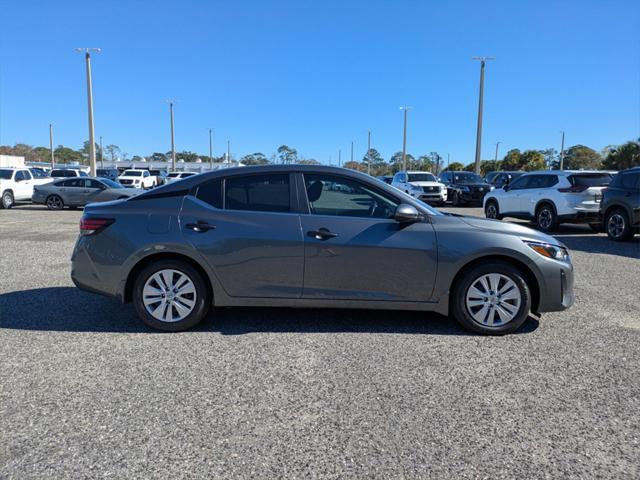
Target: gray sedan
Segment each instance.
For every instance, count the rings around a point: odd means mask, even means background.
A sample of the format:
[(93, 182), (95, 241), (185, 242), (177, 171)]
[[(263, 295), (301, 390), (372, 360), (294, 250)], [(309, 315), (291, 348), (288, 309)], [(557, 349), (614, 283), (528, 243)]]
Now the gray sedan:
[(573, 304), (573, 269), (567, 249), (553, 237), (522, 226), (497, 221), (444, 214), (390, 186), (364, 174), (340, 168), (295, 165), (236, 168), (202, 174), (163, 186), (125, 201), (88, 205), (80, 222), (80, 234), (72, 256), (72, 279), (79, 288), (132, 302), (142, 321), (155, 328), (168, 331), (184, 330), (198, 324), (214, 306), (273, 306), (323, 308), (327, 307), (432, 311), (455, 317), (466, 329), (487, 334), (503, 334), (516, 330), (531, 313), (565, 310)]
[(96, 202), (105, 202), (120, 199), (128, 198), (142, 193), (142, 190), (136, 189), (126, 189), (118, 183), (105, 178), (85, 177), (74, 177), (76, 178), (65, 179), (34, 187), (32, 202), (36, 204), (44, 204), (50, 209), (54, 210), (64, 208), (65, 206), (73, 208), (83, 206), (89, 203)]

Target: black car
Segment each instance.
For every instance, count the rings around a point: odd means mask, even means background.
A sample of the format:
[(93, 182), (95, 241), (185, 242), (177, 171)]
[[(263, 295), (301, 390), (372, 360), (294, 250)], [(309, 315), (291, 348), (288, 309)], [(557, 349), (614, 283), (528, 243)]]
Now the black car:
[(619, 172), (603, 192), (600, 208), (604, 228), (610, 239), (617, 241), (630, 240), (636, 232), (640, 231), (640, 166)]
[(512, 181), (521, 176), (527, 172), (519, 171), (500, 171), (496, 172), (492, 172), (483, 178), (485, 181), (496, 188), (502, 188), (506, 185), (509, 185)]
[(119, 174), (118, 169), (114, 168), (98, 168), (96, 171), (96, 176), (102, 178), (106, 178), (113, 181), (117, 182), (118, 180), (117, 181)]
[(486, 193), (487, 193), (495, 187), (484, 181), (479, 175), (471, 172), (461, 171), (445, 171), (440, 176), (440, 181), (446, 185), (447, 189), (447, 195), (454, 206), (460, 206), (472, 203), (481, 204)]

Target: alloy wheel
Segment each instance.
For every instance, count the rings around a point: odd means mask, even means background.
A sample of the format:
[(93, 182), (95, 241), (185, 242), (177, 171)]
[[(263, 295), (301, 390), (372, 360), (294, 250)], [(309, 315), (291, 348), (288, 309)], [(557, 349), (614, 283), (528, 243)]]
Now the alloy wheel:
[(50, 209), (61, 209), (63, 208), (63, 204), (62, 200), (59, 196), (55, 195), (48, 197), (46, 204), (47, 202), (47, 207)]
[(609, 235), (614, 238), (619, 238), (623, 236), (625, 229), (625, 220), (620, 213), (613, 213), (609, 218), (607, 223), (607, 227)]
[(8, 209), (12, 206), (13, 202), (13, 197), (11, 193), (6, 191), (2, 197), (2, 204), (3, 208)]
[(553, 214), (550, 209), (545, 207), (546, 208), (541, 209), (538, 215), (538, 224), (542, 229), (546, 230), (550, 228), (553, 222)]
[(180, 321), (187, 317), (194, 309), (197, 297), (195, 285), (191, 278), (184, 273), (173, 269), (164, 269), (156, 272), (147, 279), (142, 290), (143, 303), (147, 312), (158, 321), (171, 323)]
[(498, 215), (496, 205), (492, 202), (491, 202), (487, 205), (486, 210), (486, 217), (490, 219), (496, 219)]
[(475, 322), (483, 326), (502, 326), (512, 321), (520, 309), (522, 298), (519, 288), (513, 280), (507, 276), (499, 273), (489, 273), (481, 276), (471, 283), (466, 294), (466, 309)]

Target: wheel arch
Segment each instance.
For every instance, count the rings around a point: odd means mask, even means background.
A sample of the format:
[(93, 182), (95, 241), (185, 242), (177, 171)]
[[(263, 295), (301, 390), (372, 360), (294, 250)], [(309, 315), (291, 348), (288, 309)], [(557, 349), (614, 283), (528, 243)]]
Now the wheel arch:
[(617, 210), (622, 210), (627, 214), (627, 218), (632, 222), (632, 217), (633, 219), (632, 213), (628, 207), (626, 205), (618, 203), (608, 205), (603, 215), (602, 216), (602, 222), (606, 221), (606, 218), (612, 211)]
[[(460, 267), (449, 285), (449, 292), (451, 292), (455, 286), (460, 280), (466, 271), (488, 261), (501, 261), (507, 263), (521, 271), (524, 276), (531, 291), (532, 300), (531, 309), (534, 313), (538, 311), (540, 299), (540, 286), (537, 277), (528, 265), (518, 259), (505, 255), (495, 254), (491, 254), (472, 259)], [(455, 300), (452, 295), (449, 295), (449, 311), (451, 311), (451, 302)]]
[(557, 216), (557, 209), (554, 201), (550, 199), (546, 198), (545, 198), (538, 201), (535, 206), (533, 214), (536, 216), (539, 209), (542, 205), (547, 204), (552, 208), (555, 215)]
[(140, 271), (150, 264), (162, 260), (174, 260), (183, 261), (187, 263), (201, 274), (212, 296), (212, 304), (215, 293), (208, 273), (199, 263), (189, 256), (180, 253), (172, 252), (159, 252), (147, 256), (141, 259), (132, 267), (127, 276), (122, 295), (122, 299), (123, 303), (127, 303), (131, 301), (132, 297), (133, 286), (136, 278)]

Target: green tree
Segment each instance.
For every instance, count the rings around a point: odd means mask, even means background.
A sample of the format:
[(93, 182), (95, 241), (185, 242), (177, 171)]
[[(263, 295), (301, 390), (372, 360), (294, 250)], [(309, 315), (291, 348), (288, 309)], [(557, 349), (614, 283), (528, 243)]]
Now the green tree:
[[(600, 154), (594, 150), (583, 145), (574, 145), (565, 152), (563, 166), (564, 169), (572, 169), (576, 170), (581, 169), (598, 169), (602, 167), (602, 158)], [(554, 168), (559, 168), (559, 161), (554, 164)]]
[[(391, 157), (389, 162), (392, 174), (402, 170), (403, 168), (402, 152), (395, 152)], [(415, 168), (416, 159), (410, 154), (406, 153), (406, 159), (407, 169), (411, 169)]]
[(445, 170), (446, 171), (461, 171), (465, 168), (463, 164), (459, 162), (453, 162), (449, 164)]
[(153, 154), (148, 157), (149, 161), (156, 162), (163, 162), (167, 161), (167, 156), (163, 153), (158, 152), (154, 152)]
[(199, 158), (199, 154), (189, 151), (182, 151), (180, 152), (176, 152), (176, 160), (182, 160), (185, 162), (194, 162)]
[(622, 170), (640, 165), (640, 138), (636, 141), (630, 141), (621, 145), (607, 149), (606, 157), (603, 163), (603, 166), (608, 169), (617, 170)]
[(296, 149), (291, 148), (286, 145), (281, 145), (277, 150), (277, 156), (279, 163), (284, 164), (289, 164), (296, 163), (298, 159), (298, 154)]
[(110, 144), (105, 147), (105, 152), (113, 163), (120, 155), (121, 151), (119, 147), (118, 146), (114, 144)]
[(269, 161), (264, 154), (259, 152), (254, 153), (246, 155), (240, 159), (240, 162), (247, 166), (256, 165), (264, 165), (269, 163)]
[(539, 151), (533, 150), (526, 150), (520, 157), (520, 167), (519, 169), (527, 171), (543, 170), (546, 168), (545, 159), (543, 153)]
[(521, 157), (522, 155), (519, 149), (513, 149), (509, 150), (503, 159), (501, 164), (501, 168), (506, 171), (519, 170), (521, 165)]
[(54, 151), (56, 162), (61, 163), (82, 163), (84, 159), (82, 154), (78, 151), (72, 149), (68, 147), (64, 147), (63, 145), (59, 145)]
[(556, 149), (552, 148), (547, 148), (549, 149), (542, 150), (541, 152), (544, 158), (546, 166), (549, 168), (550, 167), (556, 162), (558, 157), (557, 156), (558, 152)]
[(297, 163), (305, 165), (321, 165), (321, 162), (313, 158), (305, 158), (307, 159), (302, 158), (300, 159), (298, 159)]

